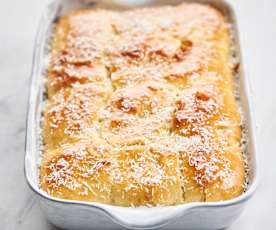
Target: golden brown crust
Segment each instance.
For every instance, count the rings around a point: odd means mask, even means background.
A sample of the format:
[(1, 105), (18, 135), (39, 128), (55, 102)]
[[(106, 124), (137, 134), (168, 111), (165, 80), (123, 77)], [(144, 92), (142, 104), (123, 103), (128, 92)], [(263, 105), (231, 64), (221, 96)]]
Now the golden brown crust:
[(111, 171), (114, 166), (114, 161), (113, 161), (110, 149), (104, 142), (104, 144), (98, 141), (93, 136), (93, 142), (84, 140), (67, 144), (65, 144), (54, 150), (45, 151), (41, 169), (41, 179), (40, 177), (41, 188), (51, 195), (62, 198), (69, 199), (74, 199), (100, 202), (103, 203), (110, 203), (111, 199), (110, 195), (111, 189), (111, 183), (112, 178)]
[(178, 154), (153, 152), (152, 150), (145, 149), (145, 146), (136, 146), (134, 147), (124, 148), (116, 155), (117, 157), (118, 167), (115, 172), (116, 173), (114, 182), (112, 188), (111, 196), (115, 205), (125, 206), (150, 205), (169, 205), (181, 203), (183, 201), (182, 197), (182, 193), (179, 166)]
[(227, 24), (222, 14), (212, 7), (202, 4), (182, 4), (174, 7), (167, 6), (116, 12), (98, 9), (76, 11), (60, 18), (56, 26), (52, 46), (51, 57), (46, 82), (48, 99), (44, 112), (43, 133), (44, 149), (40, 173), (41, 188), (51, 195), (66, 199), (85, 200), (124, 206), (138, 206), (173, 205), (186, 202), (227, 200), (242, 194), (244, 179), (244, 160), (242, 155), (240, 117), (234, 93), (234, 82), (230, 66), (230, 49), (231, 43)]
[(79, 136), (94, 123), (97, 121), (97, 117), (98, 111), (104, 104), (109, 95), (110, 91), (108, 86), (102, 87), (92, 84), (85, 84), (81, 85), (77, 83), (70, 88), (63, 88), (49, 100), (44, 111), (44, 122), (43, 133), (45, 145), (48, 147), (53, 148), (60, 144), (65, 143)]

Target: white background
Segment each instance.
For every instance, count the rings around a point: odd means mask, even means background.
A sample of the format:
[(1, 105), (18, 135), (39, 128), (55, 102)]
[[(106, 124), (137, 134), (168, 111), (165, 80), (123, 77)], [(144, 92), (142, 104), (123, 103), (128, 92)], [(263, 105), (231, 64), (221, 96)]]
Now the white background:
[[(42, 10), (45, 6), (46, 0), (0, 0), (0, 155), (0, 230), (45, 230), (56, 229), (48, 223), (41, 212), (25, 182), (23, 170), (25, 128), (25, 122), (29, 81), (31, 65), (33, 45), (36, 31)], [(265, 230), (276, 229), (276, 148), (276, 53), (276, 0), (229, 0), (236, 12), (240, 31), (241, 43), (246, 75), (251, 81), (254, 94), (254, 102), (258, 127), (257, 136), (258, 155), (260, 162), (261, 179), (257, 192), (246, 208), (243, 214), (230, 229), (252, 230), (259, 229)]]

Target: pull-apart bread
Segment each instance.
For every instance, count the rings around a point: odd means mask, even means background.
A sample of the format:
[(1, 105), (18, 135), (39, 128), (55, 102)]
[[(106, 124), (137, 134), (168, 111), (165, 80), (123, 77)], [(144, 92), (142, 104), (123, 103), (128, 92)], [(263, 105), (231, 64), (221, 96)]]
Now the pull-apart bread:
[(123, 11), (113, 11), (102, 9), (87, 9), (75, 11), (59, 18), (55, 27), (51, 47), (51, 56), (46, 79), (47, 102), (43, 112), (42, 134), (43, 138), (43, 151), (40, 169), (40, 187), (52, 196), (67, 199), (97, 202), (121, 206), (141, 206), (174, 205), (189, 202), (226, 200), (239, 196), (244, 190), (245, 175), (243, 153), (241, 146), (241, 120), (235, 93), (234, 78), (231, 63), (232, 42), (230, 38), (229, 26), (221, 12), (210, 6), (203, 4), (184, 3), (177, 6), (164, 6)]

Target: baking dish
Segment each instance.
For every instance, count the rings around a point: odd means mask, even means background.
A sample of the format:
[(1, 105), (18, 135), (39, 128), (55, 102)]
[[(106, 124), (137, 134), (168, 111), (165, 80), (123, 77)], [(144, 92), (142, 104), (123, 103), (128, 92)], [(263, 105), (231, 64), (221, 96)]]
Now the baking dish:
[[(60, 227), (68, 229), (118, 229), (122, 226), (135, 229), (150, 229), (154, 228), (181, 229), (217, 229), (229, 226), (241, 213), (247, 200), (251, 197), (256, 187), (257, 181), (256, 155), (253, 115), (249, 83), (247, 78), (243, 74), (239, 44), (235, 18), (231, 9), (228, 4), (222, 1), (208, 0), (195, 0), (191, 2), (202, 2), (210, 4), (222, 11), (232, 25), (235, 53), (235, 58), (240, 61), (237, 70), (237, 79), (239, 87), (240, 102), (245, 118), (245, 125), (247, 132), (247, 152), (249, 174), (248, 177), (248, 187), (245, 193), (234, 199), (226, 201), (208, 203), (198, 202), (173, 206), (148, 208), (144, 207), (134, 208), (118, 207), (91, 202), (72, 201), (51, 197), (39, 188), (38, 183), (38, 164), (40, 152), (40, 121), (41, 107), (43, 104), (43, 94), (44, 88), (43, 77), (47, 63), (47, 51), (53, 23), (58, 16), (70, 10), (82, 7), (88, 7), (83, 1), (71, 0), (56, 0), (49, 4), (43, 15), (37, 36), (34, 54), (27, 125), (25, 168), (25, 174), (28, 182), (31, 188), (35, 193), (48, 219), (54, 224)], [(176, 4), (184, 1), (149, 1), (149, 4)], [(96, 1), (90, 1), (89, 6), (94, 7)], [(111, 7), (106, 5), (102, 3), (102, 7)]]

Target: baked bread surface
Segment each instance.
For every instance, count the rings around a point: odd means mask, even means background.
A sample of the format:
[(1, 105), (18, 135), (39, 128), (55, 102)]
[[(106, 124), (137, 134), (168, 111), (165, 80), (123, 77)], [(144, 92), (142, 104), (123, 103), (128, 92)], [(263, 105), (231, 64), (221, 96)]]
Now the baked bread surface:
[(187, 3), (176, 6), (166, 6), (138, 9), (119, 12), (100, 9), (87, 9), (75, 11), (59, 18), (55, 28), (51, 48), (51, 56), (46, 79), (46, 85), (48, 98), (43, 113), (42, 133), (44, 145), (40, 170), (40, 187), (52, 196), (67, 199), (98, 202), (121, 206), (141, 206), (174, 205), (182, 203), (201, 201), (217, 201), (230, 199), (238, 196), (244, 191), (244, 161), (241, 146), (241, 120), (235, 95), (235, 89), (231, 64), (231, 42), (228, 25), (225, 18), (219, 11), (208, 5)]

